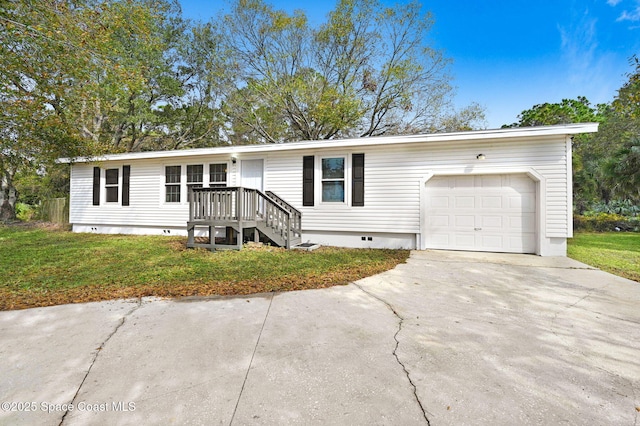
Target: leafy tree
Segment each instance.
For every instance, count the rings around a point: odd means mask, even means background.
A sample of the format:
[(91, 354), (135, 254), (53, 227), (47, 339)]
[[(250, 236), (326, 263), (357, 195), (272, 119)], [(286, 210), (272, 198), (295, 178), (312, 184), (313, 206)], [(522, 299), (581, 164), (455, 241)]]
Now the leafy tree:
[(237, 64), (237, 92), (229, 95), (223, 107), (229, 122), (229, 137), (234, 143), (246, 141), (281, 142), (292, 140), (309, 140), (351, 136), (374, 136), (391, 133), (396, 134), (447, 129), (459, 123), (464, 129), (483, 117), (481, 108), (474, 106), (458, 114), (451, 112), (450, 104), (452, 92), (447, 72), (450, 61), (427, 43), (427, 36), (433, 24), (431, 15), (423, 12), (416, 2), (388, 7), (375, 0), (341, 0), (329, 15), (328, 21), (317, 28), (311, 28), (302, 10), (289, 14), (274, 9), (261, 0), (237, 0), (218, 28)]
[(530, 109), (521, 112), (518, 116), (518, 122), (508, 125), (501, 126), (504, 127), (517, 127), (538, 126), (600, 121), (600, 117), (607, 106), (603, 104), (592, 106), (585, 96), (580, 96), (576, 99), (564, 99), (559, 103), (547, 103), (535, 105)]
[(597, 154), (605, 157), (604, 165), (605, 179), (613, 197), (622, 200), (628, 199), (640, 205), (640, 60), (636, 57), (632, 57), (630, 61), (635, 70), (628, 74), (628, 80), (619, 90), (610, 108), (607, 112), (607, 119), (603, 124), (595, 138), (600, 147)]
[(225, 126), (225, 118), (221, 113), (220, 107), (225, 95), (232, 91), (236, 70), (230, 55), (223, 44), (221, 35), (216, 31), (211, 23), (185, 26), (186, 30), (175, 51), (177, 58), (174, 65), (174, 71), (179, 78), (183, 89), (183, 95), (169, 99), (163, 104), (158, 106), (155, 114), (164, 136), (154, 148), (159, 149), (171, 149), (213, 146), (223, 143), (221, 133)]
[[(575, 209), (581, 212), (588, 208), (593, 202), (607, 196), (609, 190), (605, 183), (603, 163), (603, 158), (600, 152), (599, 142), (591, 134), (575, 135), (573, 142), (573, 185)], [(581, 96), (576, 99), (564, 99), (559, 103), (547, 103), (536, 105), (530, 109), (521, 112), (518, 116), (519, 121), (510, 125), (505, 125), (502, 127), (518, 127), (552, 125), (588, 122), (604, 122), (609, 105), (603, 104), (592, 106), (586, 97)]]
[[(156, 148), (167, 133), (162, 120), (157, 113), (159, 107), (184, 95), (183, 79), (174, 72), (181, 58), (175, 53), (183, 39), (185, 26), (179, 17), (180, 10), (177, 4), (162, 0), (101, 1), (95, 8), (87, 7), (85, 13), (99, 13), (96, 28), (91, 27), (91, 42), (87, 41), (92, 59), (84, 70), (84, 79), (81, 84), (76, 84), (68, 97), (76, 105), (70, 105), (74, 124), (81, 129), (83, 137), (114, 151), (137, 151), (145, 149), (147, 144)], [(85, 25), (88, 19), (84, 16), (79, 16), (78, 21)]]
[(59, 156), (91, 155), (103, 152), (128, 151), (164, 147), (167, 140), (174, 136), (159, 112), (161, 107), (185, 95), (185, 75), (176, 72), (180, 58), (176, 53), (184, 37), (186, 25), (179, 17), (179, 6), (167, 0), (130, 0), (108, 1), (78, 0), (14, 0), (2, 3), (0, 11), (0, 90), (2, 137), (0, 141), (2, 186), (0, 192), (1, 218), (13, 218), (16, 192), (13, 180), (20, 169), (36, 169)]
[[(77, 145), (78, 133), (67, 125), (62, 109), (62, 94), (71, 87), (74, 77), (49, 59), (53, 57), (67, 62), (67, 69), (78, 70), (85, 59), (82, 55), (72, 54), (72, 46), (65, 38), (67, 30), (77, 32), (77, 27), (69, 22), (65, 13), (72, 7), (65, 3), (16, 2), (4, 2), (0, 7), (0, 182), (0, 220), (15, 219), (15, 204), (17, 196), (14, 180), (18, 172), (23, 169), (36, 167), (42, 158), (49, 158), (74, 149)], [(55, 142), (48, 144), (49, 138), (55, 138)]]
[(472, 104), (459, 110), (448, 113), (439, 117), (434, 117), (433, 123), (426, 129), (430, 132), (445, 132), (468, 131), (476, 129), (479, 127), (485, 127), (485, 114), (484, 109), (479, 103), (472, 103)]

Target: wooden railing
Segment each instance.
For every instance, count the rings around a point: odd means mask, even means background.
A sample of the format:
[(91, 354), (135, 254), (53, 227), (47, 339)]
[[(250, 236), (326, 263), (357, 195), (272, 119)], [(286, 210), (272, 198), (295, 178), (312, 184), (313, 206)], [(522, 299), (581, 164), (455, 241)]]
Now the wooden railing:
[(301, 212), (281, 198), (271, 191), (265, 191), (265, 193), (269, 198), (282, 207), (290, 213), (291, 217), (292, 228), (297, 231), (297, 235), (300, 236), (301, 228)]
[(236, 221), (241, 227), (243, 222), (256, 222), (256, 226), (266, 233), (270, 238), (274, 236), (285, 242), (288, 248), (293, 240), (301, 239), (301, 213), (271, 192), (271, 197), (258, 190), (240, 187), (222, 187), (218, 188), (191, 188), (189, 194), (189, 221), (213, 224), (217, 222), (222, 224)]
[(239, 219), (237, 215), (238, 211), (236, 207), (238, 188), (191, 188), (189, 192), (189, 198), (190, 202), (189, 207), (189, 221), (236, 221)]

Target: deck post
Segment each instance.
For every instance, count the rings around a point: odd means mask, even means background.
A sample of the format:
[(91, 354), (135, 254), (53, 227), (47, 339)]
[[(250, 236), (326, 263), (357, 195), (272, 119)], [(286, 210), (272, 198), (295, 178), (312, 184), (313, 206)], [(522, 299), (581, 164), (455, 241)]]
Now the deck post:
[(195, 241), (194, 236), (195, 225), (188, 223), (187, 230), (188, 234), (187, 247), (192, 247)]
[(215, 251), (215, 227), (214, 227), (210, 225), (208, 228), (210, 247), (210, 251)]
[(237, 193), (237, 198), (236, 205), (238, 226), (237, 233), (237, 246), (238, 250), (242, 250), (243, 236), (243, 220), (245, 216), (245, 196), (243, 187), (239, 187)]

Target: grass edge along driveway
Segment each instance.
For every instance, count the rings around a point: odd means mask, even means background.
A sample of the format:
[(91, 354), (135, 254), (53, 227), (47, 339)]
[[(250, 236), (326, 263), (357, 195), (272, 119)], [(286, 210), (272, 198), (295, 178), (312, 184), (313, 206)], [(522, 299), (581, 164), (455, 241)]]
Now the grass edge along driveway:
[(640, 233), (614, 232), (597, 233), (585, 232), (576, 232), (573, 238), (568, 240), (568, 256), (576, 260), (610, 273), (635, 281), (640, 283)]
[(321, 288), (344, 284), (394, 268), (397, 264), (405, 262), (409, 255), (408, 250), (347, 249), (326, 247), (310, 252), (269, 247), (246, 248), (240, 251), (222, 251), (213, 253), (204, 249), (185, 249), (186, 237), (86, 234), (74, 233), (34, 226), (0, 226), (0, 310), (6, 310), (115, 299), (151, 296), (165, 297), (221, 295), (239, 295)]

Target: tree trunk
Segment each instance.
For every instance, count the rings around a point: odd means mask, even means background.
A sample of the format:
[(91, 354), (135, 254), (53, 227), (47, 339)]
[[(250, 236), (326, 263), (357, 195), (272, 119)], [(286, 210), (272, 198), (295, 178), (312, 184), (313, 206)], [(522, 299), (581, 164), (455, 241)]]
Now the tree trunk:
[(0, 222), (14, 220), (16, 219), (16, 215), (15, 206), (17, 198), (17, 191), (13, 184), (12, 180), (5, 176), (1, 179), (0, 192)]

